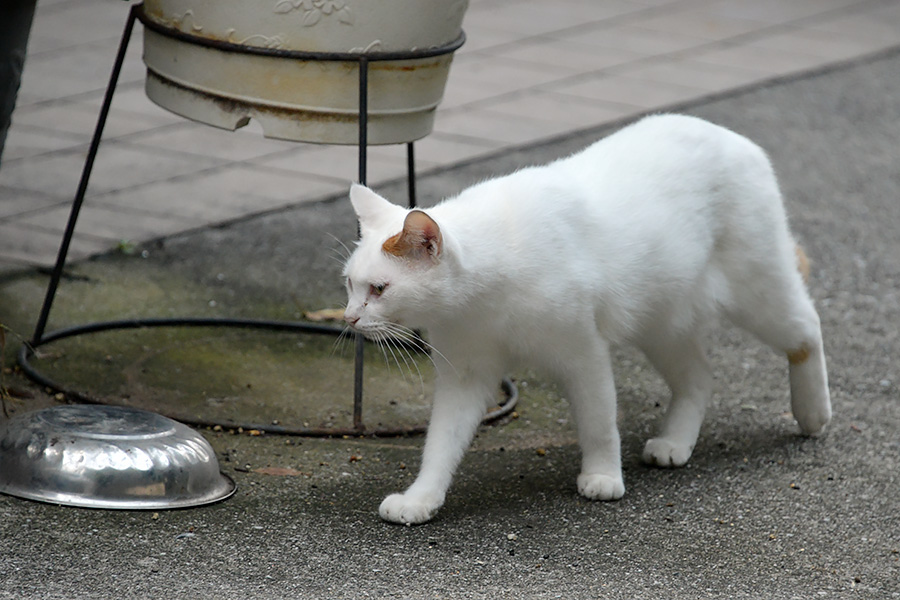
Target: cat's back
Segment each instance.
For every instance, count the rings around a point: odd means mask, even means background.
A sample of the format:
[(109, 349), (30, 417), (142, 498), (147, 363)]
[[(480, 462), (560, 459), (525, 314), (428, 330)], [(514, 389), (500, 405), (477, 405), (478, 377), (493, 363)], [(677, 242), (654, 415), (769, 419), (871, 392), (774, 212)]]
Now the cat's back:
[(676, 173), (689, 180), (711, 177), (735, 176), (748, 169), (769, 169), (768, 159), (760, 147), (746, 138), (726, 128), (692, 116), (672, 114), (660, 114), (646, 117), (593, 144), (581, 152), (550, 165), (559, 167), (558, 171), (571, 178), (587, 177), (594, 185), (624, 183), (638, 179), (642, 181), (672, 183), (671, 176)]
[[(570, 191), (568, 210), (581, 210), (584, 217), (599, 220), (615, 228), (640, 228), (641, 222), (650, 234), (670, 225), (688, 227), (680, 233), (691, 235), (690, 227), (714, 231), (748, 210), (780, 211), (780, 197), (772, 168), (766, 153), (750, 140), (730, 130), (695, 117), (666, 114), (647, 117), (599, 141), (577, 154), (548, 165), (543, 174), (551, 186), (566, 188)], [(535, 195), (533, 201), (539, 204), (543, 201)]]
[[(481, 236), (483, 227), (490, 228), (493, 239), (556, 241), (581, 239), (578, 243), (601, 241), (606, 245), (628, 233), (626, 242), (657, 243), (663, 237), (709, 237), (731, 218), (737, 204), (746, 203), (748, 196), (778, 198), (770, 163), (760, 147), (737, 133), (695, 117), (665, 114), (646, 117), (575, 154), (543, 166), (528, 167), (506, 176), (482, 182), (436, 209)], [(762, 186), (772, 188), (761, 194), (745, 194), (747, 189)]]

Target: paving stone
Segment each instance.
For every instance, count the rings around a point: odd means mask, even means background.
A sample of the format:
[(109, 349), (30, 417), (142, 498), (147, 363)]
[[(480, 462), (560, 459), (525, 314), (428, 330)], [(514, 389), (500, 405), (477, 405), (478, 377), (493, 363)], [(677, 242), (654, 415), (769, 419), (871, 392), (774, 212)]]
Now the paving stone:
[(0, 185), (0, 223), (11, 218), (33, 213), (40, 213), (47, 209), (68, 204), (58, 198), (32, 191), (12, 188)]

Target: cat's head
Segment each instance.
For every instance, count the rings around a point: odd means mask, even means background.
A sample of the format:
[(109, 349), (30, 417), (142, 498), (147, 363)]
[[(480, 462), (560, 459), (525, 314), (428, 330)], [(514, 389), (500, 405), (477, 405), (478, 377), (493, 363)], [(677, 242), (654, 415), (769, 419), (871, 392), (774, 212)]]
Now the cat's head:
[(429, 313), (436, 308), (447, 278), (445, 242), (440, 226), (427, 214), (420, 210), (408, 210), (391, 203), (366, 187), (354, 184), (350, 191), (350, 199), (359, 220), (361, 237), (355, 250), (345, 265), (344, 272), (348, 301), (344, 316), (345, 321), (355, 329), (366, 335), (379, 335), (399, 324), (409, 327), (423, 327)]

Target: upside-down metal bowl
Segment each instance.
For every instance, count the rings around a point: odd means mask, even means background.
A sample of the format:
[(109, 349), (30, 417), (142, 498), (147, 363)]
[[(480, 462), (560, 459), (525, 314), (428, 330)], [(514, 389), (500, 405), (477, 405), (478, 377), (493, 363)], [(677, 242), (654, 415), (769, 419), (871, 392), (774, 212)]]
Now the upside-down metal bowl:
[(91, 405), (65, 405), (23, 414), (0, 424), (0, 492), (17, 497), (63, 505), (109, 509), (164, 509), (197, 506), (225, 499), (234, 493), (235, 486), (232, 480), (221, 473), (213, 449), (203, 437), (187, 426), (152, 412), (122, 407)]

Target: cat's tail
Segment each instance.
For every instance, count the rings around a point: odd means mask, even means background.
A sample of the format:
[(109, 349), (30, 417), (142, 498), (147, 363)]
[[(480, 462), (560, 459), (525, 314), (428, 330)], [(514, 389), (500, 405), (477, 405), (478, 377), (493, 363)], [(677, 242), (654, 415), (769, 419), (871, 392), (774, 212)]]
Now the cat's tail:
[(810, 269), (810, 264), (807, 256), (802, 247), (798, 243), (795, 247), (796, 260), (797, 264), (797, 268), (803, 279), (804, 284), (808, 284)]

